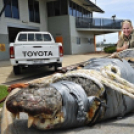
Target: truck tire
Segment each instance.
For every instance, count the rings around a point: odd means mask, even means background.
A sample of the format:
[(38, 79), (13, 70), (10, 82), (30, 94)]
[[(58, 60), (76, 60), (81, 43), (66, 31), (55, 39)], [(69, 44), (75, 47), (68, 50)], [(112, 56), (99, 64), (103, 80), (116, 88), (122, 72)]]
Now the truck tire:
[(21, 70), (20, 66), (13, 66), (13, 70), (15, 75), (21, 74)]
[(59, 70), (58, 69), (58, 67), (62, 67), (62, 63), (55, 63), (54, 68), (55, 71)]

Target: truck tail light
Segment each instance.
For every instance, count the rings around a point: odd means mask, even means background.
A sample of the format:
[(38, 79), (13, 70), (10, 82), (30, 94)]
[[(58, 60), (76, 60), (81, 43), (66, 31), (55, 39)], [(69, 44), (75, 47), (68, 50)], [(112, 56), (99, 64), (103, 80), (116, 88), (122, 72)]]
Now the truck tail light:
[(12, 45), (10, 48), (10, 58), (14, 58), (14, 47)]
[(60, 57), (64, 56), (63, 55), (63, 47), (61, 46), (59, 46), (59, 49)]

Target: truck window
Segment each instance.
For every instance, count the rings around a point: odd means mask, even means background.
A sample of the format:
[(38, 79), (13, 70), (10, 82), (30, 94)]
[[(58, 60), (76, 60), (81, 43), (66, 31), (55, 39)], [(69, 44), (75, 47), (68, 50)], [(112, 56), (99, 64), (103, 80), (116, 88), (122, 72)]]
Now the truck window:
[(52, 40), (49, 34), (43, 34), (44, 41), (51, 41)]
[(20, 34), (18, 38), (19, 41), (27, 41), (27, 34)]
[(43, 41), (42, 34), (35, 34), (35, 37), (36, 41)]
[(34, 41), (34, 34), (28, 34), (28, 41)]

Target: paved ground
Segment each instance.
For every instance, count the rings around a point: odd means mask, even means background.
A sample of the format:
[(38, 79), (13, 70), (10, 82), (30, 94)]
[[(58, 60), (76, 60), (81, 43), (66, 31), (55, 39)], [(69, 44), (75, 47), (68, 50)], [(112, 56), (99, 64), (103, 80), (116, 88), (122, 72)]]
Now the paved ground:
[[(38, 133), (45, 134), (134, 134), (134, 114), (132, 113), (122, 118), (117, 118), (103, 122), (97, 124), (91, 127), (87, 127), (89, 126), (79, 128), (64, 130), (53, 130), (41, 132)], [(19, 76), (15, 76), (12, 71), (12, 66), (11, 66), (9, 61), (5, 61), (7, 62), (0, 62), (0, 82), (1, 84), (4, 83), (14, 80), (26, 77), (31, 75), (36, 74), (38, 75), (39, 71), (41, 74), (42, 70), (39, 69), (39, 70), (32, 72), (34, 71), (28, 72), (23, 72), (25, 73)], [(63, 66), (68, 66), (68, 65), (80, 62), (85, 61), (91, 58), (95, 57), (99, 57), (106, 56), (106, 54), (89, 54), (85, 55), (78, 55), (64, 56), (63, 59)], [(34, 134), (36, 130), (33, 130), (32, 133)], [(24, 129), (26, 128), (21, 128)], [(27, 128), (26, 130), (28, 130)]]
[[(13, 72), (12, 67), (10, 63), (10, 61), (0, 61), (0, 84), (6, 83), (12, 81), (21, 79), (25, 77), (29, 77), (33, 75), (40, 76), (39, 74), (43, 74), (43, 73), (45, 74), (48, 70), (45, 68), (32, 69), (32, 70), (30, 69), (25, 71), (20, 75), (15, 76)], [(104, 53), (94, 53), (92, 54), (76, 55), (67, 55), (63, 57), (63, 67), (68, 66), (72, 64), (73, 64), (85, 61), (91, 58), (96, 57), (102, 57), (108, 55)]]

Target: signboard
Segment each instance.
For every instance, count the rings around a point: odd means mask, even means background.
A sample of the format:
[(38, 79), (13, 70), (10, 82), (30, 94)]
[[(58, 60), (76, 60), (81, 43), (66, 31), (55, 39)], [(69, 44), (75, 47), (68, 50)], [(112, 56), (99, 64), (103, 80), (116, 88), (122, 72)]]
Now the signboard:
[(6, 51), (5, 44), (0, 44), (0, 51)]

